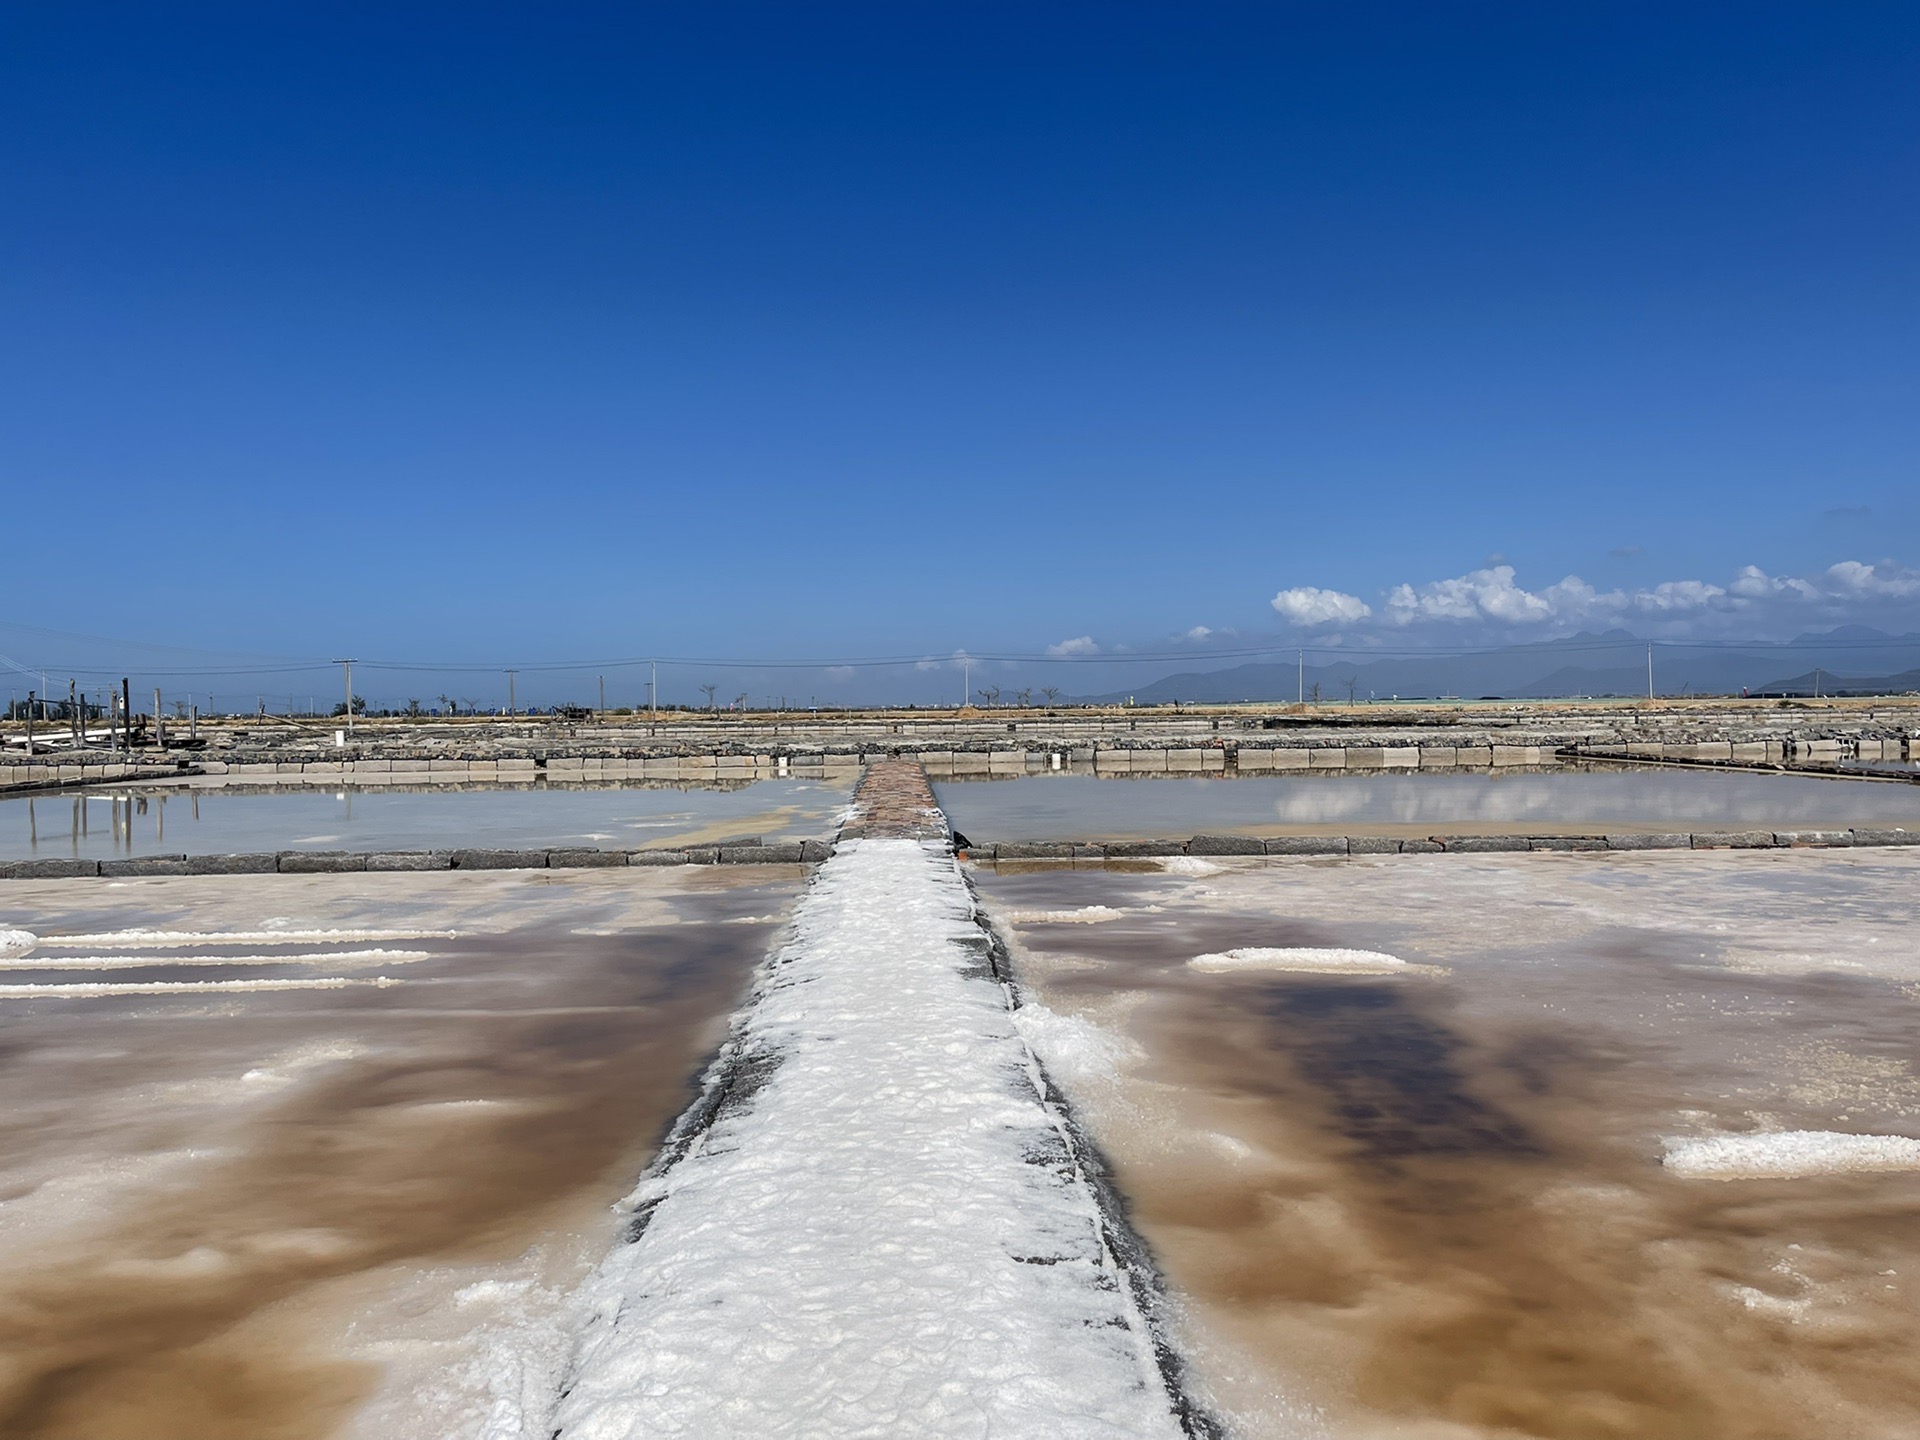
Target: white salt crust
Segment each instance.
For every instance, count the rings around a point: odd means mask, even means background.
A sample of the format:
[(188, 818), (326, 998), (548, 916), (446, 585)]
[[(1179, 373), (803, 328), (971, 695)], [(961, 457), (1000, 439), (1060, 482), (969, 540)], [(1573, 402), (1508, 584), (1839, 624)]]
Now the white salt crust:
[(18, 929), (0, 929), (0, 956), (17, 955), (32, 950), (38, 941), (38, 937), (32, 932)]
[(0, 971), (35, 972), (72, 970), (85, 971), (143, 968), (211, 967), (242, 967), (292, 965), (328, 965), (346, 962), (412, 963), (436, 958), (435, 952), (402, 950), (380, 947), (354, 950), (337, 950), (308, 953), (268, 953), (248, 955), (129, 954), (38, 956), (0, 961)]
[(1681, 1177), (1718, 1180), (1800, 1178), (1823, 1175), (1920, 1170), (1920, 1140), (1905, 1137), (1825, 1131), (1780, 1131), (1667, 1141), (1664, 1168)]
[(28, 937), (42, 947), (114, 947), (118, 949), (140, 949), (253, 944), (318, 944), (391, 941), (458, 937), (458, 931), (442, 929), (270, 929), (243, 931), (180, 931), (153, 929), (127, 929), (114, 931), (55, 936)]
[(971, 896), (951, 855), (915, 840), (846, 841), (817, 874), (795, 912), (795, 935), (765, 972), (728, 1045), (764, 1079), (627, 1202), (648, 1217), (641, 1237), (611, 1254), (576, 1298), (577, 1348), (564, 1397), (542, 1415), (517, 1374), (493, 1394), (485, 1440), (637, 1440), (644, 1437), (1053, 1437), (1082, 1440), (1180, 1436), (1147, 1329), (1102, 1234), (1097, 1202), (1072, 1161), (1064, 1125), (1041, 1100), (1038, 1070), (1015, 1025), (1005, 988), (986, 969)]
[(1131, 912), (1099, 904), (1069, 909), (1018, 911), (1006, 914), (1006, 922), (1017, 925), (1041, 923), (1058, 924), (1081, 923), (1100, 923), (1120, 918)]
[(1294, 947), (1281, 948), (1248, 947), (1196, 956), (1187, 962), (1189, 968), (1210, 973), (1226, 973), (1271, 971), (1334, 974), (1390, 974), (1412, 969), (1403, 959), (1381, 952), (1342, 948)]
[(331, 977), (288, 979), (245, 979), (169, 982), (97, 982), (0, 984), (0, 999), (49, 998), (107, 998), (129, 996), (154, 996), (235, 991), (284, 991), (338, 989), (363, 986), (388, 987), (405, 983), (390, 976), (363, 977)]

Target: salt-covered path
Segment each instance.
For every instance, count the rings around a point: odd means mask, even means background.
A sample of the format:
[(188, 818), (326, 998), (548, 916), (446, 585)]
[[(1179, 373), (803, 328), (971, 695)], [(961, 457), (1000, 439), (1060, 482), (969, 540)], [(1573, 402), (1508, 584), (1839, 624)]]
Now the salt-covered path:
[(918, 767), (893, 762), (870, 772), (836, 854), (818, 869), (796, 912), (793, 937), (765, 968), (695, 1104), (634, 1196), (630, 1240), (607, 1259), (582, 1293), (578, 1353), (547, 1433), (565, 1440), (626, 1440), (662, 1436), (1178, 1437), (1215, 1431), (1181, 1396), (1176, 1366), (1150, 1315), (1156, 1292), (1144, 1257), (1087, 1166), (1085, 1147), (1014, 1026), (1007, 986)]

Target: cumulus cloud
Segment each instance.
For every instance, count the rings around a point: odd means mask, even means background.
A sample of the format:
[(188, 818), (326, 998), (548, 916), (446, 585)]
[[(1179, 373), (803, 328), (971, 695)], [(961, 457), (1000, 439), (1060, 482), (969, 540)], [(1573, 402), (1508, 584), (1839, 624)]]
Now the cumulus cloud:
[(1920, 596), (1920, 572), (1887, 561), (1872, 566), (1849, 560), (1830, 566), (1825, 576), (1835, 589), (1850, 595), (1905, 599)]
[[(1514, 584), (1516, 572), (1511, 565), (1498, 565), (1416, 587), (1402, 582), (1387, 594), (1385, 615), (1390, 623), (1405, 625), (1424, 620), (1450, 621), (1492, 620), (1510, 624), (1534, 622), (1552, 619), (1555, 607), (1547, 597), (1530, 592)], [(1582, 583), (1571, 576), (1562, 585)]]
[(1282, 590), (1275, 595), (1270, 603), (1275, 611), (1291, 624), (1304, 628), (1356, 622), (1369, 618), (1373, 612), (1371, 607), (1358, 597), (1338, 591), (1311, 586), (1301, 586)]
[(1635, 624), (1653, 633), (1681, 633), (1773, 621), (1788, 624), (1841, 621), (1875, 614), (1895, 623), (1913, 623), (1912, 602), (1920, 599), (1920, 572), (1887, 560), (1874, 565), (1847, 559), (1812, 577), (1770, 575), (1756, 565), (1743, 566), (1725, 584), (1701, 579), (1675, 579), (1641, 587), (1601, 590), (1574, 574), (1535, 590), (1522, 584), (1511, 564), (1493, 564), (1448, 579), (1392, 585), (1384, 594), (1378, 611), (1356, 596), (1309, 586), (1284, 590), (1274, 597), (1273, 608), (1299, 628), (1352, 624), (1374, 617), (1390, 629), (1476, 630), (1495, 633), (1590, 624)]
[(956, 668), (971, 662), (971, 657), (963, 648), (953, 652), (949, 658), (929, 657), (916, 662), (915, 669), (922, 672), (951, 667)]
[(1054, 657), (1061, 657), (1097, 654), (1101, 648), (1090, 635), (1083, 635), (1065, 640), (1047, 647), (1047, 655)]
[(1187, 631), (1182, 638), (1191, 642), (1202, 642), (1211, 636), (1214, 632), (1212, 628), (1204, 625), (1196, 625)]

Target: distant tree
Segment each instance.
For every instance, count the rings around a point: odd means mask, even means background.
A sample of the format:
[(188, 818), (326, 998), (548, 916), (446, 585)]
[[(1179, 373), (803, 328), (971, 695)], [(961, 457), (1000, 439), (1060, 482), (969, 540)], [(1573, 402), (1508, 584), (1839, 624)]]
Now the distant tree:
[(1356, 703), (1357, 677), (1349, 677), (1346, 682), (1349, 693), (1349, 701), (1350, 707)]
[(1059, 687), (1049, 686), (1042, 689), (1041, 694), (1049, 706), (1057, 704), (1062, 692)]
[(1317, 705), (1320, 701), (1321, 697), (1321, 687), (1320, 682), (1316, 681), (1312, 686), (1310, 692), (1310, 703)]
[(976, 689), (985, 705), (990, 707), (997, 704), (1002, 693), (1001, 688), (996, 686), (983, 686)]
[[(367, 705), (363, 697), (356, 695), (351, 700), (353, 715), (363, 715), (367, 713)], [(335, 717), (344, 717), (348, 712), (348, 706), (346, 702), (337, 702), (330, 713)]]
[(1015, 699), (1018, 706), (1024, 709), (1030, 706), (1032, 691), (1030, 687), (1019, 690), (1016, 694)]
[(406, 712), (407, 717), (416, 719), (421, 717), (423, 713), (422, 701), (418, 698), (409, 698), (406, 705)]
[(440, 714), (444, 716), (453, 714), (453, 703), (449, 696), (443, 693), (437, 696), (440, 706)]

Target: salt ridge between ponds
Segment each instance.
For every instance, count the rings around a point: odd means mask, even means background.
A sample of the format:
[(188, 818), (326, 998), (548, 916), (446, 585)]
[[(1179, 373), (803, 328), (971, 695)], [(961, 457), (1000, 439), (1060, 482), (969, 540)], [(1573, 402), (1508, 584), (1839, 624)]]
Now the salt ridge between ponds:
[(1381, 952), (1344, 948), (1290, 947), (1282, 948), (1248, 947), (1196, 956), (1187, 962), (1189, 968), (1210, 973), (1225, 973), (1271, 971), (1343, 974), (1384, 974), (1405, 972), (1415, 968), (1400, 958)]
[(638, 1437), (1025, 1437), (1079, 1440), (1182, 1436), (1153, 1335), (1109, 1242), (1098, 1198), (1080, 1171), (1069, 1126), (1044, 1100), (1040, 1070), (1020, 1036), (959, 867), (943, 846), (902, 838), (844, 840), (797, 905), (794, 936), (766, 967), (713, 1072), (707, 1096), (676, 1128), (655, 1170), (629, 1198), (637, 1238), (608, 1257), (577, 1298), (579, 1346), (563, 1396), (546, 1417), (496, 1391), (487, 1440), (634, 1440)]
[(1662, 1165), (1681, 1177), (1721, 1180), (1799, 1178), (1822, 1175), (1920, 1170), (1920, 1140), (1905, 1137), (1826, 1131), (1781, 1131), (1668, 1141)]

